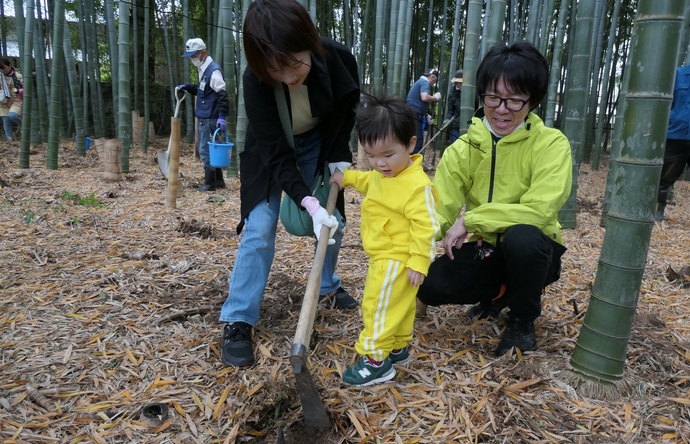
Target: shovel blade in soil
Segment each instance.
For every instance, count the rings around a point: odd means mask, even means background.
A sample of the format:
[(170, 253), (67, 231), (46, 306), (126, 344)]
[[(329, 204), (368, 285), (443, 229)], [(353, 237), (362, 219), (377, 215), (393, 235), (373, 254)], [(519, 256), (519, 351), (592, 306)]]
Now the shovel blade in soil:
[(165, 179), (168, 179), (169, 173), (169, 152), (159, 152), (157, 155), (157, 162), (160, 170)]
[(325, 429), (331, 427), (331, 422), (327, 412), (319, 394), (315, 386), (311, 375), (306, 366), (303, 366), (298, 373), (295, 373), (297, 391), (299, 395), (304, 415), (304, 424), (308, 427)]

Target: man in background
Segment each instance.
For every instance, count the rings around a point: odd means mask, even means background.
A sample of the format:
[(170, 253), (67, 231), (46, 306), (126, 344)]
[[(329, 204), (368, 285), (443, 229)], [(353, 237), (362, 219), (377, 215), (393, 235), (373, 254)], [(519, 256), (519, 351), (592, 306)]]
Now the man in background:
[(201, 191), (213, 191), (219, 188), (225, 188), (222, 168), (213, 168), (210, 163), (209, 148), (208, 144), (214, 129), (218, 128), (225, 133), (227, 129), (225, 117), (229, 111), (229, 103), (222, 69), (208, 54), (204, 41), (199, 38), (194, 38), (187, 41), (183, 57), (188, 58), (198, 71), (199, 85), (189, 84), (178, 85), (178, 88), (191, 94), (197, 96), (195, 114), (197, 119), (198, 149), (204, 168), (204, 184), (196, 190)]
[(412, 154), (420, 152), (423, 146), (424, 138), (424, 134), (423, 125), (426, 120), (426, 116), (429, 110), (429, 104), (440, 100), (442, 95), (438, 92), (431, 96), (431, 89), (438, 82), (439, 72), (436, 68), (431, 68), (422, 75), (413, 85), (409, 91), (407, 97), (407, 103), (416, 114), (417, 126), (417, 138), (416, 145)]

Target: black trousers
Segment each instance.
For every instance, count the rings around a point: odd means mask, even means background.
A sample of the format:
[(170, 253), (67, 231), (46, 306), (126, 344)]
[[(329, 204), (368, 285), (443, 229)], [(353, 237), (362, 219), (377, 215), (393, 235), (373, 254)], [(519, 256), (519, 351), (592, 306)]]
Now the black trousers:
[(444, 254), (433, 262), (425, 279), (418, 292), (418, 299), (425, 304), (433, 306), (448, 304), (475, 304), (482, 301), (488, 302), (498, 295), (502, 284), (507, 284), (506, 299), (510, 308), (510, 317), (531, 322), (541, 315), (541, 296), (545, 287), (559, 279), (561, 267), (561, 256), (567, 249), (546, 236), (537, 227), (529, 225), (516, 225), (506, 230), (497, 246), (489, 257), (482, 259), (477, 255), (476, 242), (464, 243), (462, 247), (453, 251), (454, 261)]
[(416, 131), (417, 138), (415, 147), (412, 154), (418, 153), (423, 148), (424, 142), (424, 123), (426, 119), (426, 115), (420, 114), (416, 114), (417, 116), (416, 122), (417, 126), (417, 133)]
[(667, 201), (669, 188), (680, 178), (686, 166), (690, 166), (690, 140), (685, 140), (667, 139), (664, 155), (664, 162), (662, 167), (658, 197), (658, 202), (664, 206)]

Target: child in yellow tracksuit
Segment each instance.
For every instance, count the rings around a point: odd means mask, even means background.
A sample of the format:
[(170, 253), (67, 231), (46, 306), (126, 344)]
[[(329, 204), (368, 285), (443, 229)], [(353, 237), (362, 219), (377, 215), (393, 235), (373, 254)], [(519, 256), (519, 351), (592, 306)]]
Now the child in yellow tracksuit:
[(388, 381), (396, 375), (392, 364), (403, 364), (409, 362), (408, 342), (412, 339), (417, 290), (436, 255), (436, 236), (440, 228), (436, 213), (437, 207), (436, 189), (422, 169), (422, 155), (410, 155), (416, 146), (416, 116), (405, 102), (396, 98), (370, 98), (357, 114), (358, 139), (373, 171), (346, 170), (343, 174), (336, 170), (329, 181), (343, 187), (352, 186), (365, 195), (361, 208), (361, 234), (363, 246), (370, 259), (362, 303), (363, 328), (355, 348), (362, 357), (355, 366), (347, 369), (342, 376), (347, 384), (365, 386)]

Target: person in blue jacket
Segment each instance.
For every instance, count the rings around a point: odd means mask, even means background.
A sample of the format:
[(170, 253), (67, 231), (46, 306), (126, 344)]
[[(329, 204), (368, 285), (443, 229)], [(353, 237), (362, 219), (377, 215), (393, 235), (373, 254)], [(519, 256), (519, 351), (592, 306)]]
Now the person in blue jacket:
[(690, 166), (690, 65), (677, 67), (674, 89), (666, 140), (666, 144), (657, 200), (658, 204), (655, 218), (658, 222), (663, 220), (670, 187), (681, 177), (686, 166)]
[(423, 147), (424, 143), (425, 125), (430, 104), (441, 100), (441, 94), (438, 92), (432, 95), (430, 90), (438, 83), (439, 72), (436, 68), (431, 68), (422, 74), (418, 80), (413, 84), (408, 93), (407, 98), (407, 103), (416, 114), (417, 128), (417, 140), (413, 154), (419, 153)]
[(198, 150), (204, 166), (204, 184), (196, 190), (201, 191), (213, 191), (219, 188), (225, 188), (222, 168), (215, 168), (211, 166), (209, 152), (209, 142), (213, 131), (217, 128), (224, 132), (227, 130), (226, 123), (226, 117), (229, 112), (229, 103), (222, 68), (208, 54), (206, 46), (203, 40), (199, 38), (192, 38), (187, 41), (183, 57), (188, 58), (192, 64), (197, 68), (199, 76), (199, 85), (187, 84), (179, 85), (178, 88), (197, 96), (195, 114), (197, 121)]

